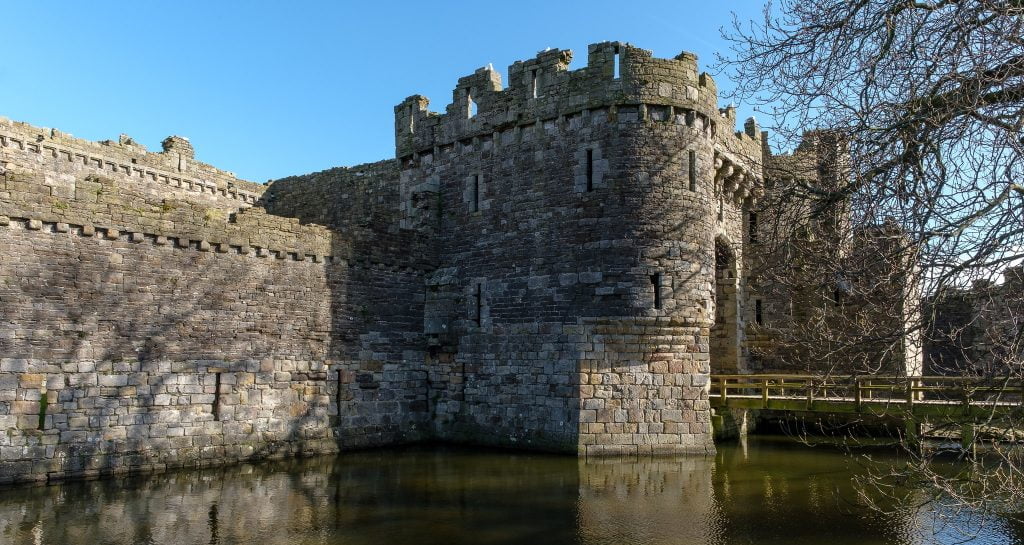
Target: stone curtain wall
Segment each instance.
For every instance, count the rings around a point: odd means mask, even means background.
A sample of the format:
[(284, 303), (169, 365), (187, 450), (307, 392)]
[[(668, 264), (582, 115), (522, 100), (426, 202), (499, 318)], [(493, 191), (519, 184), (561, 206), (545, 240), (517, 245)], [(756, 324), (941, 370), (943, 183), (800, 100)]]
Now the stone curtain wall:
[[(399, 172), (397, 160), (387, 160), (369, 164), (336, 168), (310, 174), (295, 176), (272, 181), (267, 187), (260, 204), (271, 213), (282, 216), (298, 218), (305, 223), (313, 223), (329, 227), (350, 234), (354, 230), (364, 230), (376, 234), (392, 230), (399, 224), (398, 183)], [(430, 256), (416, 256), (426, 260)]]
[[(153, 238), (133, 243), (130, 236), (88, 235), (79, 226), (60, 231), (50, 222), (31, 229), (26, 221), (13, 220), (0, 231), (0, 250), (6, 257), (0, 271), (5, 332), (0, 340), (1, 423), (7, 433), (0, 440), (0, 479), (89, 475), (104, 470), (144, 469), (286, 453), (330, 451), (334, 448), (328, 422), (331, 409), (327, 352), (330, 315), (323, 301), (329, 294), (324, 265), (233, 253), (225, 254), (157, 244)], [(43, 427), (38, 427), (42, 384), (46, 384), (47, 398)]]
[[(349, 270), (337, 269), (339, 288), (332, 289), (333, 340), (341, 358), (349, 363), (339, 378), (349, 387), (342, 395), (342, 428), (338, 440), (342, 448), (372, 446), (428, 437), (431, 432), (427, 399), (427, 372), (424, 366), (426, 345), (423, 334), (425, 278), (436, 265), (436, 250), (429, 233), (403, 228), (398, 199), (398, 162), (390, 160), (283, 178), (270, 183), (259, 204), (274, 214), (330, 227), (344, 243), (334, 245), (334, 255), (356, 265)], [(371, 434), (345, 432), (369, 427), (377, 431)], [(361, 403), (372, 396), (374, 404)]]
[[(341, 234), (346, 243), (345, 256), (364, 262), (382, 263), (423, 271), (434, 270), (437, 262), (437, 248), (431, 230), (403, 228), (405, 214), (400, 210), (398, 162), (393, 159), (375, 163), (331, 169), (272, 181), (259, 203), (268, 213), (297, 219), (302, 223), (312, 223), (325, 226)], [(421, 298), (425, 279), (421, 275), (415, 287), (416, 294)], [(422, 324), (416, 324), (417, 331), (422, 331)]]
[[(352, 243), (336, 232), (250, 207), (258, 192), (244, 199), (217, 191), (184, 189), (110, 167), (140, 164), (118, 156), (93, 166), (62, 162), (60, 149), (89, 149), (97, 157), (109, 147), (61, 138), (56, 159), (48, 154), (48, 138), (27, 139), (20, 124), (15, 132), (0, 132), (0, 298), (0, 472), (0, 481), (72, 477), (305, 453), (317, 453), (421, 439), (425, 431), (426, 395), (422, 362), (422, 271), (411, 258), (402, 264), (384, 264), (379, 255), (357, 255)], [(197, 175), (192, 187), (228, 186)], [(254, 185), (236, 180), (234, 188)], [(40, 143), (37, 152), (27, 142)]]
[[(569, 51), (552, 50), (510, 67), (511, 88), (502, 89), (498, 73), (485, 68), (460, 80), (444, 116), (426, 111), (426, 98), (414, 95), (396, 107), (396, 144), (401, 168), (401, 197), (408, 225), (437, 230), (440, 240), (440, 267), (428, 281), (426, 331), (434, 347), (430, 375), (433, 422), (438, 436), (459, 440), (575, 451), (590, 455), (705, 451), (711, 448), (707, 394), (708, 336), (715, 305), (712, 288), (714, 238), (725, 232), (739, 247), (741, 211), (759, 178), (760, 135), (718, 133), (718, 123), (732, 127), (730, 113), (717, 111), (714, 81), (697, 71), (695, 58), (687, 53), (667, 61), (621, 43), (591, 45), (587, 67), (568, 72)], [(722, 162), (735, 168), (719, 179)], [(621, 78), (612, 72), (618, 54)], [(717, 216), (719, 199), (723, 201), (723, 218)]]

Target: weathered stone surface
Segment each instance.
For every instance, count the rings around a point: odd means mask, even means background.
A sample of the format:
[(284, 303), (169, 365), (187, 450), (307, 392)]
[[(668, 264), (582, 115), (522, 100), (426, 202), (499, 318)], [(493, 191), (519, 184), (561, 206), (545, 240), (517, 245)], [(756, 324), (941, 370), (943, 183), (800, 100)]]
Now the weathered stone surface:
[[(624, 43), (591, 45), (587, 67), (569, 72), (570, 51), (551, 50), (512, 66), (507, 90), (494, 70), (482, 69), (458, 81), (455, 101), (443, 115), (426, 111), (427, 99), (414, 95), (396, 107), (396, 159), (283, 179), (262, 187), (200, 162), (187, 138), (169, 137), (155, 154), (130, 141), (91, 143), (51, 130), (0, 120), (0, 209), (0, 381), (15, 377), (11, 396), (21, 411), (39, 410), (40, 384), (50, 387), (44, 429), (28, 414), (0, 403), (1, 480), (55, 478), (129, 469), (180, 466), (380, 445), (432, 437), (596, 455), (707, 452), (712, 448), (707, 387), (713, 337), (741, 344), (746, 301), (740, 296), (729, 314), (734, 336), (715, 331), (715, 241), (730, 245), (738, 264), (728, 289), (743, 294), (744, 217), (761, 178), (761, 134), (755, 127), (735, 134), (735, 110), (718, 110), (715, 84), (688, 54), (664, 60)], [(614, 78), (614, 58), (621, 59), (621, 77)]]

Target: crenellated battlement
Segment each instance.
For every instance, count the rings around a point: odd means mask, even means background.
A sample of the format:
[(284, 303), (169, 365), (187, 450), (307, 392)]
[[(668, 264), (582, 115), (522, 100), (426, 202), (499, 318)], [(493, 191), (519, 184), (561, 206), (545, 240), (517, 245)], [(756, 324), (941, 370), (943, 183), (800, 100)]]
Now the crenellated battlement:
[(111, 140), (95, 142), (77, 138), (56, 129), (44, 128), (0, 118), (0, 169), (10, 169), (42, 162), (48, 164), (46, 171), (85, 171), (84, 174), (96, 174), (150, 187), (155, 191), (166, 191), (181, 196), (217, 202), (223, 207), (231, 209), (254, 205), (265, 190), (265, 186), (236, 178), (234, 174), (195, 160), (192, 146), (188, 139), (173, 135), (163, 141), (163, 152), (152, 152), (123, 133), (116, 142)]
[(650, 51), (619, 42), (603, 42), (589, 46), (587, 66), (576, 70), (569, 69), (573, 51), (554, 49), (542, 51), (533, 59), (515, 62), (508, 68), (509, 86), (504, 87), (499, 73), (489, 66), (459, 79), (453, 92), (452, 101), (443, 114), (429, 111), (429, 100), (420, 94), (411, 96), (395, 107), (396, 157), (405, 159), (422, 154), (433, 154), (440, 148), (479, 139), (499, 141), (520, 128), (540, 123), (556, 122), (580, 115), (585, 118), (595, 111), (613, 118), (623, 106), (630, 121), (676, 123), (698, 128), (726, 154), (749, 163), (761, 161), (761, 135), (752, 119), (743, 131), (735, 132), (735, 108), (720, 110), (717, 105), (717, 87), (711, 75), (698, 72), (697, 57), (686, 51), (671, 59), (654, 58)]

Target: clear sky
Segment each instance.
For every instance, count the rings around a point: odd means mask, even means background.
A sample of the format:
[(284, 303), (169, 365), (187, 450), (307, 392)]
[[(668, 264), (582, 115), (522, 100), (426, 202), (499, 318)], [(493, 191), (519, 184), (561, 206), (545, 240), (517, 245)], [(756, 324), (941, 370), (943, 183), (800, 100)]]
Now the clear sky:
[[(762, 1), (723, 1), (659, 0), (650, 2), (529, 0), (480, 2), (298, 1), (259, 2), (178, 0), (172, 3), (111, 1), (70, 2), (1, 0), (4, 52), (0, 58), (0, 116), (62, 130), (90, 140), (115, 139), (124, 132), (156, 152), (163, 138), (173, 133), (191, 138), (198, 158), (253, 182), (393, 157), (393, 106), (409, 95), (422, 94), (431, 99), (430, 110), (443, 111), (458, 78), (492, 62), (507, 84), (507, 66), (548, 47), (574, 50), (573, 69), (586, 65), (586, 45), (607, 40), (626, 41), (667, 58), (686, 50), (697, 53), (702, 70), (711, 71), (715, 53), (727, 51), (718, 31), (731, 23), (731, 11), (743, 19), (758, 18)], [(740, 104), (739, 120), (754, 113)], [(720, 76), (719, 89), (729, 88)]]

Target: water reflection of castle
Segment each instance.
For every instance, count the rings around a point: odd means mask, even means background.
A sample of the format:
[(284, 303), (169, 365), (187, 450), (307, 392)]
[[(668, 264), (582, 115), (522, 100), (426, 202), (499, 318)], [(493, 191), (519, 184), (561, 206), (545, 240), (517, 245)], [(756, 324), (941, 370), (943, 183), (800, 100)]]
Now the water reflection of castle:
[[(366, 453), (158, 475), (133, 481), (76, 482), (40, 488), (10, 490), (0, 501), (0, 534), (15, 543), (89, 543), (346, 543), (517, 543), (642, 544), (822, 543), (826, 538), (830, 544), (917, 543), (915, 523), (933, 529), (932, 511), (884, 517), (857, 508), (851, 478), (859, 468), (840, 452), (781, 445), (753, 438), (752, 443), (721, 447), (717, 457), (577, 460), (551, 456), (419, 449), (395, 452)], [(991, 520), (981, 535), (1001, 544), (1019, 542), (1024, 532), (1006, 520)], [(955, 526), (941, 528), (950, 537)]]

